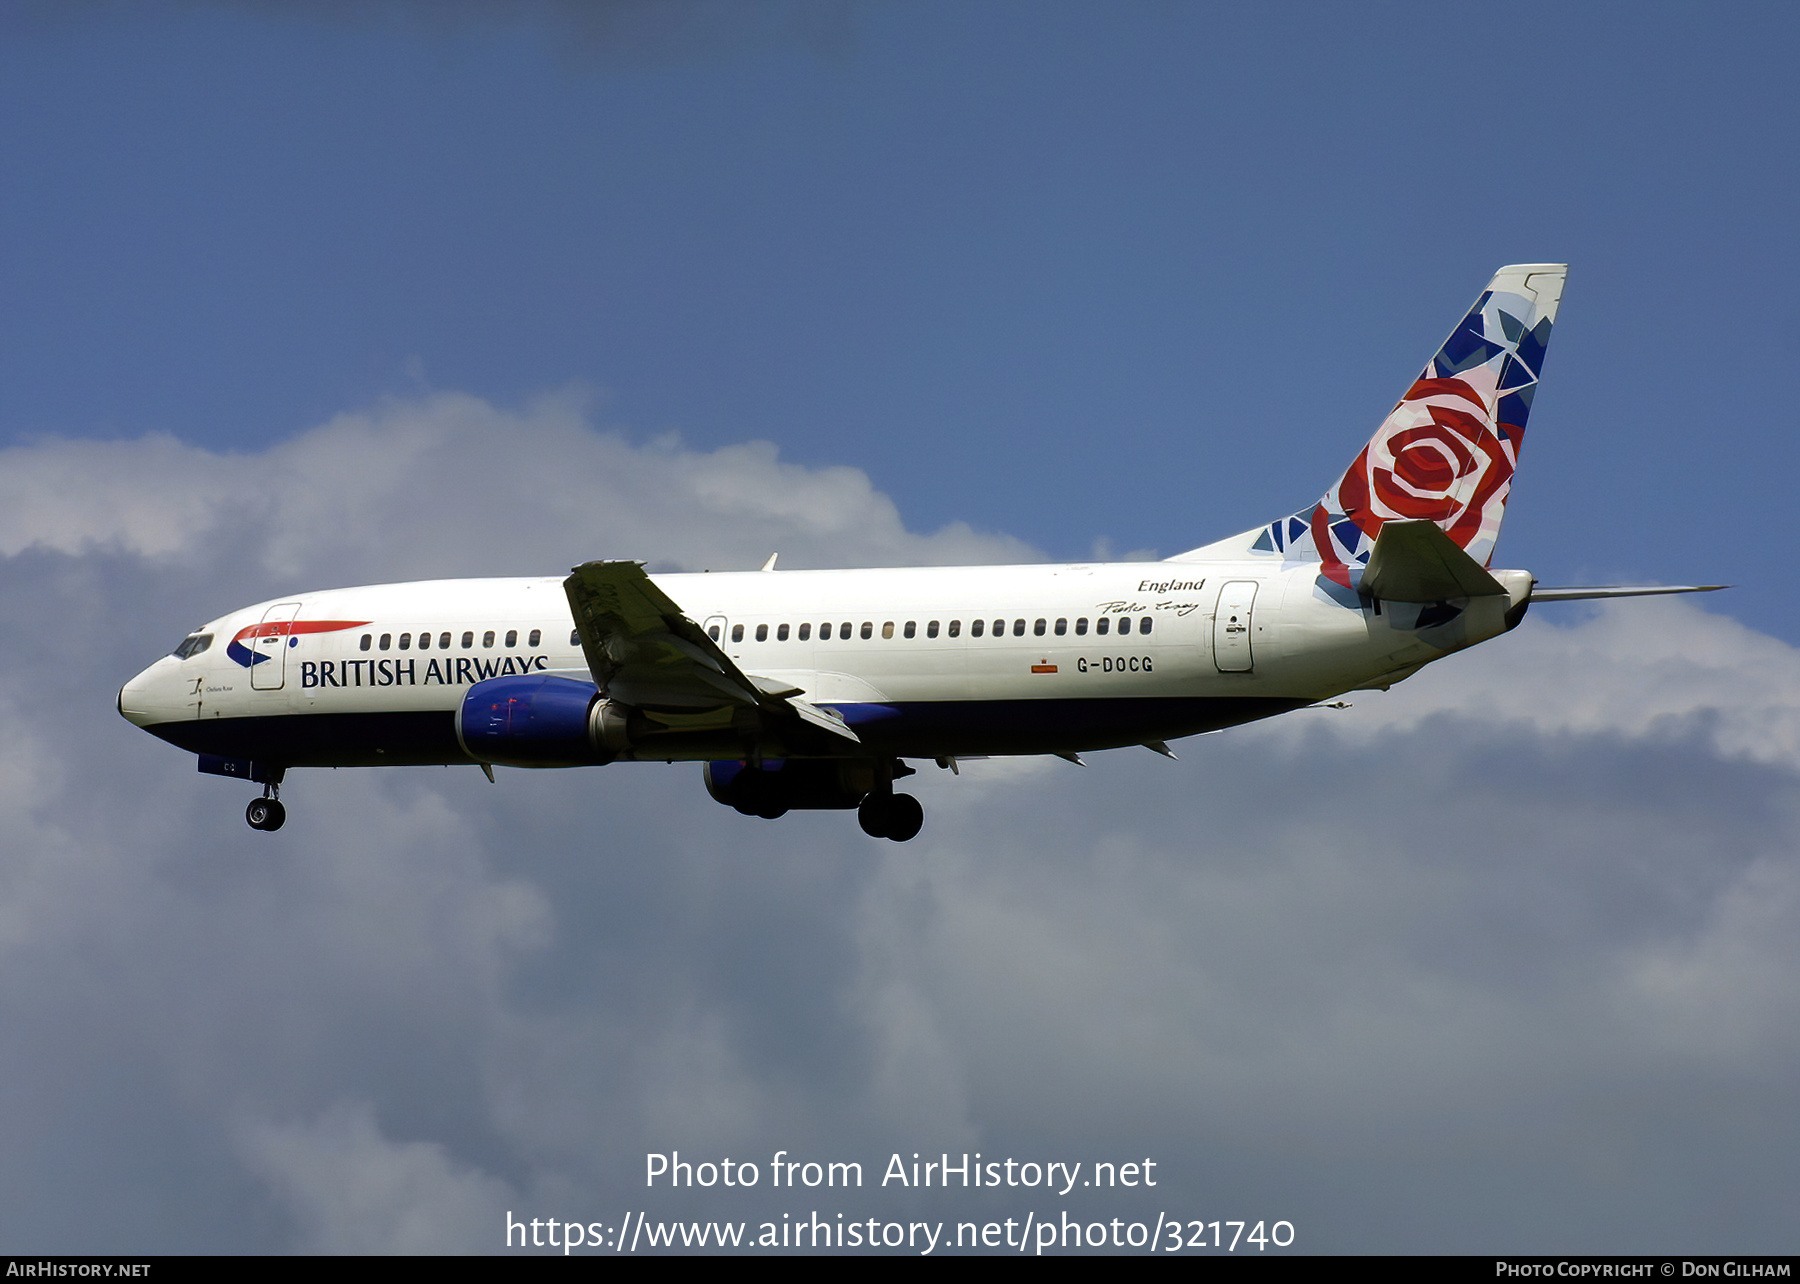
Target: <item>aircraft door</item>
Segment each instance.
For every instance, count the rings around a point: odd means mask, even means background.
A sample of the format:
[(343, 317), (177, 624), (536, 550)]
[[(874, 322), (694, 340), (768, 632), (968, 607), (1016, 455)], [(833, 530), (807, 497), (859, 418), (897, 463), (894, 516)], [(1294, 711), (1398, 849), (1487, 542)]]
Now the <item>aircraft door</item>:
[(707, 618), (703, 626), (708, 637), (716, 643), (723, 645), (726, 641), (727, 625), (727, 617), (720, 615), (715, 615)]
[(1250, 672), (1253, 668), (1253, 655), (1251, 641), (1252, 610), (1258, 585), (1256, 581), (1230, 581), (1221, 586), (1214, 618), (1213, 641), (1216, 668), (1221, 672)]
[(273, 605), (264, 615), (250, 649), (254, 657), (251, 669), (251, 685), (253, 690), (281, 690), (284, 684), (286, 658), (291, 638), (291, 625), (301, 606), (297, 601)]

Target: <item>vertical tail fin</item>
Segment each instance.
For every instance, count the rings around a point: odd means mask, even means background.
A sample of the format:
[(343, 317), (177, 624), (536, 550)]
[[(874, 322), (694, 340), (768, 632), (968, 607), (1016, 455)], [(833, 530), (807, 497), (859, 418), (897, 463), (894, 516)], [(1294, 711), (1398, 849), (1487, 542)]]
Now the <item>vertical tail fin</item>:
[[(1488, 565), (1499, 531), (1530, 408), (1566, 275), (1566, 264), (1528, 264), (1502, 267), (1346, 472), (1316, 504), (1256, 531), (1249, 549), (1281, 553), (1287, 560), (1320, 562), (1323, 575), (1348, 588), (1351, 572), (1365, 566), (1381, 527), (1388, 520), (1431, 520), (1478, 563)], [(1225, 550), (1217, 545), (1172, 560), (1214, 555)]]

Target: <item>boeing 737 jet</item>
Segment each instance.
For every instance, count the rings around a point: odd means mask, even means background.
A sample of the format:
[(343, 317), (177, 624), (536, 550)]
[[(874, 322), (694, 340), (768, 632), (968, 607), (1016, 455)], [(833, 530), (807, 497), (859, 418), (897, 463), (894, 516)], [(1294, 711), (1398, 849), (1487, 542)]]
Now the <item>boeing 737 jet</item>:
[(921, 804), (893, 787), (919, 764), (993, 755), (1061, 755), (1138, 745), (1172, 756), (1167, 742), (1318, 704), (1353, 690), (1386, 689), (1433, 661), (1513, 629), (1533, 602), (1698, 591), (1721, 586), (1541, 587), (1526, 570), (1489, 569), (1566, 274), (1564, 264), (1502, 267), (1352, 463), (1317, 502), (1247, 532), (1153, 563), (776, 571), (648, 575), (636, 560), (588, 561), (564, 578), (448, 580), (294, 593), (211, 620), (122, 687), (117, 705), (124, 718), (198, 757), (199, 770), (261, 784), (246, 813), (253, 828), (278, 830), (286, 816), (278, 791), (289, 768), (440, 764), (542, 768), (648, 761), (702, 761), (707, 792), (738, 811), (773, 819), (792, 809), (855, 809), (866, 833), (905, 842), (921, 830)]

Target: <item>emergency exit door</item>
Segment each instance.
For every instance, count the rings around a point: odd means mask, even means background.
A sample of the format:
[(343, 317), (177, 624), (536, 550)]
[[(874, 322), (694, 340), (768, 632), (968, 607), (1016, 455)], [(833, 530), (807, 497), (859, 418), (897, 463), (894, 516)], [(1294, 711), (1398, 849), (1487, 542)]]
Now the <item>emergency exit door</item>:
[(1222, 672), (1250, 672), (1253, 668), (1252, 629), (1252, 615), (1257, 586), (1256, 581), (1230, 581), (1221, 586), (1214, 618), (1213, 642), (1216, 668)]

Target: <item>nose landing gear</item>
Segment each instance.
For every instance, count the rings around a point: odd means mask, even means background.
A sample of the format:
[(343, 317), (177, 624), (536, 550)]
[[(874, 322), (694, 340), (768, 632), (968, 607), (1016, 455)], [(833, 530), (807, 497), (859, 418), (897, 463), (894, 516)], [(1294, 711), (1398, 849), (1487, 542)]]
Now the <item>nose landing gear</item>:
[(270, 832), (280, 829), (285, 822), (286, 811), (278, 796), (278, 785), (270, 783), (264, 785), (264, 797), (251, 800), (246, 809), (246, 821), (254, 829)]

